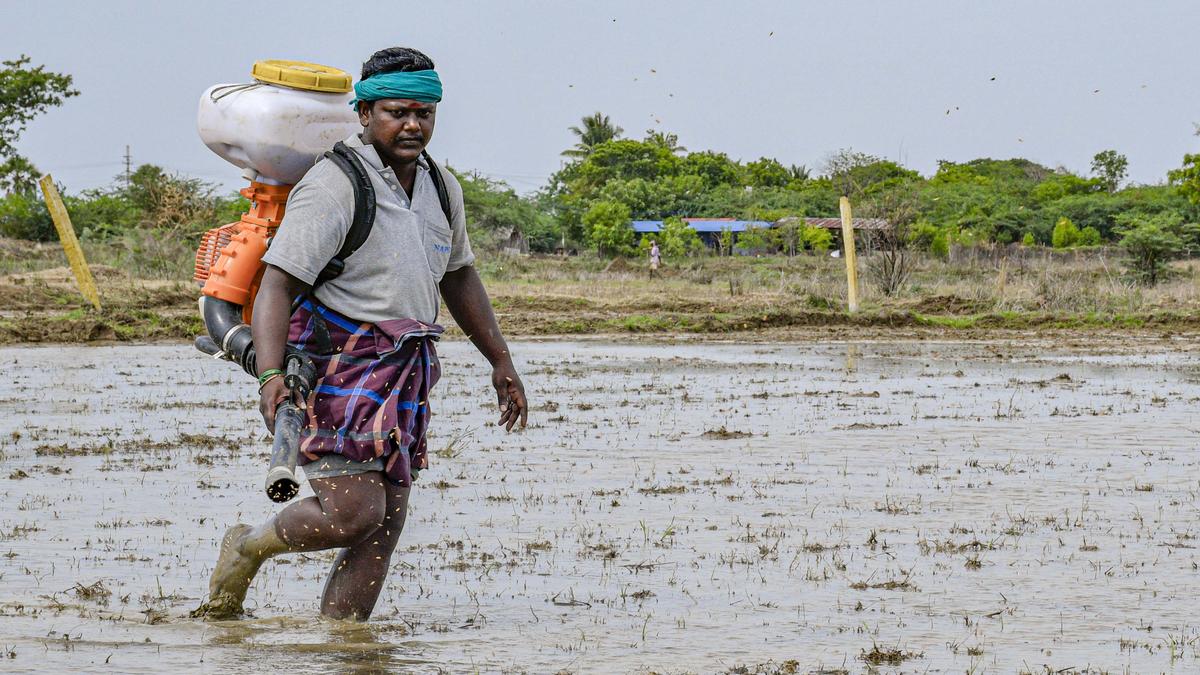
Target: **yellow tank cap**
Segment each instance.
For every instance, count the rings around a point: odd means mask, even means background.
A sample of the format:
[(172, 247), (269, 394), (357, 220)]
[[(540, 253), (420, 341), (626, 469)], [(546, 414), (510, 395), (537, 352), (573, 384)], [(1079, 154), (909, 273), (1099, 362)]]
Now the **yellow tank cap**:
[(336, 68), (307, 62), (272, 59), (256, 61), (251, 71), (251, 76), (260, 82), (302, 90), (332, 93), (345, 93), (351, 90), (352, 77), (346, 72)]

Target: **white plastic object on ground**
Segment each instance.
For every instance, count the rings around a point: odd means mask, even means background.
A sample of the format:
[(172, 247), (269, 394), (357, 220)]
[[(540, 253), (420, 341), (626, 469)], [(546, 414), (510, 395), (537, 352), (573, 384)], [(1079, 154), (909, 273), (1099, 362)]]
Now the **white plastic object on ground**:
[(325, 151), (361, 128), (355, 110), (348, 105), (354, 96), (352, 92), (341, 94), (314, 92), (256, 83), (215, 85), (204, 92), (199, 102), (198, 129), (202, 141), (215, 153), (246, 172), (248, 179), (277, 184), (295, 184)]

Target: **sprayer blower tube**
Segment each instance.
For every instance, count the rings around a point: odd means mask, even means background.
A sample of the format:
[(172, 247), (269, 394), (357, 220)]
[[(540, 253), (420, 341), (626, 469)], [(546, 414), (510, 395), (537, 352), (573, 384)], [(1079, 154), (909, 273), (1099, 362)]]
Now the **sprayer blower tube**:
[(300, 442), (299, 435), (305, 420), (305, 413), (293, 403), (293, 396), (303, 401), (307, 399), (315, 381), (316, 367), (306, 355), (290, 350), (285, 357), (284, 380), (289, 396), (277, 406), (271, 462), (265, 484), (265, 490), (269, 498), (276, 502), (285, 502), (293, 498), (299, 491), (299, 482), (295, 474)]
[[(305, 413), (293, 403), (293, 397), (305, 401), (315, 382), (316, 370), (310, 358), (289, 347), (285, 354), (284, 376), (289, 398), (277, 406), (270, 466), (265, 483), (265, 491), (272, 501), (285, 502), (295, 497), (300, 487), (295, 473), (299, 452), (300, 432), (305, 420)], [(199, 301), (201, 314), (208, 334), (196, 338), (195, 345), (200, 351), (232, 361), (252, 376), (257, 377), (256, 358), (250, 327), (242, 322), (242, 307), (236, 304), (208, 296), (202, 296)]]
[(288, 399), (277, 406), (270, 466), (265, 482), (265, 492), (271, 500), (278, 503), (286, 502), (296, 496), (300, 486), (295, 473), (298, 456), (299, 434), (304, 421), (304, 413)]
[(200, 311), (208, 335), (197, 337), (194, 344), (200, 351), (212, 355), (219, 355), (241, 366), (243, 370), (252, 376), (257, 377), (255, 353), (250, 327), (242, 322), (242, 307), (234, 303), (202, 294), (199, 301)]

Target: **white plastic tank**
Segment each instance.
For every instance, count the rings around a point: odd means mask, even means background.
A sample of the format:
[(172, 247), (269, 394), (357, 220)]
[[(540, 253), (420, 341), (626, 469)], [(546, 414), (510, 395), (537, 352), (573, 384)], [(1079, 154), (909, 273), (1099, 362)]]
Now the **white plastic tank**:
[(256, 79), (253, 83), (215, 85), (204, 92), (199, 102), (198, 127), (200, 138), (215, 153), (241, 169), (248, 179), (271, 184), (295, 184), (325, 151), (361, 128), (357, 114), (349, 104), (352, 99), (350, 75), (334, 68), (301, 62), (272, 60), (256, 62), (251, 74)]

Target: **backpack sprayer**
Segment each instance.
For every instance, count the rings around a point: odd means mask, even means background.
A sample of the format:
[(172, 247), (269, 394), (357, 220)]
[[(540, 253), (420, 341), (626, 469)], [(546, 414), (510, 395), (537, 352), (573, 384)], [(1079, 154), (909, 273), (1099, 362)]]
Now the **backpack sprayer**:
[[(241, 169), (250, 185), (239, 192), (252, 203), (238, 221), (204, 233), (196, 254), (194, 279), (203, 289), (198, 305), (208, 334), (196, 337), (195, 346), (206, 354), (234, 362), (252, 376), (257, 377), (255, 352), (250, 330), (253, 302), (265, 268), (261, 259), (283, 218), (288, 192), (321, 155), (359, 128), (357, 115), (351, 107), (351, 76), (341, 70), (305, 62), (271, 60), (255, 62), (251, 72), (253, 83), (214, 85), (201, 96), (198, 117), (200, 139), (215, 153)], [(271, 461), (265, 486), (268, 497), (277, 502), (289, 501), (300, 489), (295, 473), (304, 414), (293, 402), (293, 397), (306, 398), (315, 384), (315, 367), (305, 355), (289, 348), (285, 356), (284, 379), (291, 395), (277, 407)]]

